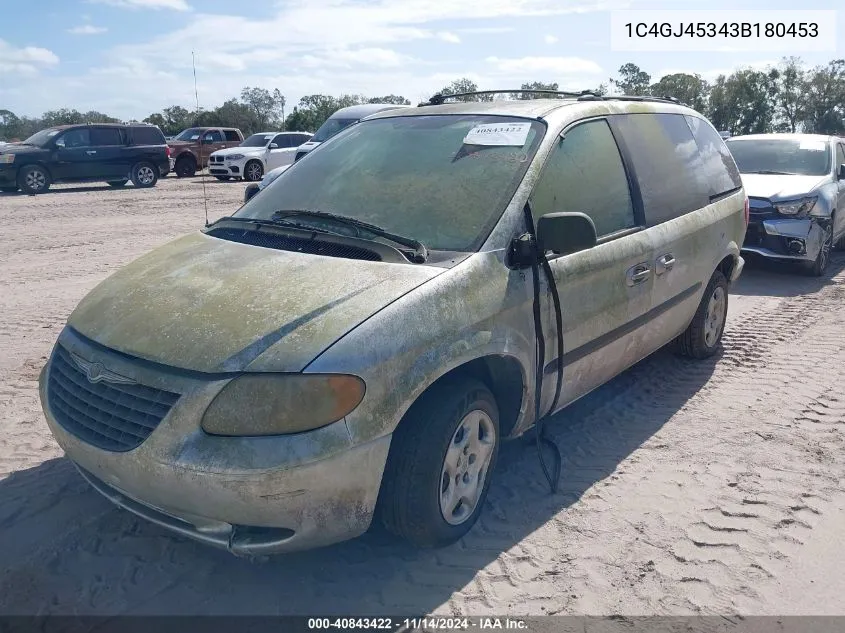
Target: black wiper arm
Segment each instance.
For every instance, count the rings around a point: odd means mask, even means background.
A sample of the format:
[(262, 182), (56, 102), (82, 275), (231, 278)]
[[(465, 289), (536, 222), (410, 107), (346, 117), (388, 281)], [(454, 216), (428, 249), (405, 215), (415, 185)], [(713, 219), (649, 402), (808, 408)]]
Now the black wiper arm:
[(349, 217), (321, 211), (299, 210), (281, 210), (275, 212), (271, 217), (272, 221), (278, 222), (285, 219), (298, 216), (313, 217), (334, 221), (368, 231), (373, 234), (414, 250), (414, 261), (421, 263), (427, 260), (428, 254), (426, 246), (421, 242), (415, 239), (392, 233), (376, 225)]
[(770, 170), (755, 170), (757, 171), (745, 172), (750, 174), (771, 175), (799, 175), (792, 172), (786, 172)]

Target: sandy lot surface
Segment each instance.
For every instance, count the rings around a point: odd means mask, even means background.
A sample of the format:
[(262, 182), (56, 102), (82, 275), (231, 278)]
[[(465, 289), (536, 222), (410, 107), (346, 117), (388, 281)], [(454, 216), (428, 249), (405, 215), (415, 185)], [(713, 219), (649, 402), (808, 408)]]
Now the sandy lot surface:
[[(202, 226), (202, 179), (167, 179), (151, 190), (59, 187), (42, 196), (0, 195), (0, 540), (0, 613), (157, 614), (449, 613), (474, 614), (845, 614), (845, 489), (845, 400), (841, 388), (845, 374), (845, 255), (837, 253), (829, 277), (819, 281), (769, 267), (749, 267), (733, 293), (723, 355), (709, 362), (690, 362), (661, 351), (576, 405), (549, 425), (566, 461), (558, 495), (549, 494), (532, 445), (522, 440), (506, 445), (482, 520), (463, 542), (441, 551), (414, 552), (376, 533), (332, 548), (256, 562), (244, 560), (177, 538), (110, 505), (81, 480), (48, 433), (37, 398), (36, 378), (69, 312), (86, 292), (117, 268), (159, 244)], [(211, 218), (233, 211), (241, 201), (244, 184), (207, 182)]]

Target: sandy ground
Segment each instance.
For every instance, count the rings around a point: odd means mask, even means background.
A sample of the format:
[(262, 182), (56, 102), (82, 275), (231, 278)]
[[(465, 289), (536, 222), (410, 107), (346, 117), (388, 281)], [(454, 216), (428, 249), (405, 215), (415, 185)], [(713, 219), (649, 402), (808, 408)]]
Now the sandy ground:
[[(110, 505), (81, 480), (48, 433), (37, 398), (36, 378), (67, 315), (87, 291), (117, 268), (159, 244), (200, 227), (204, 217), (201, 179), (167, 179), (151, 190), (59, 187), (42, 196), (0, 195), (0, 422), (0, 613), (157, 614), (447, 613), (474, 614), (845, 614), (845, 550), (840, 543), (845, 525), (845, 400), (840, 392), (845, 376), (845, 255), (837, 254), (828, 279), (816, 280), (771, 267), (749, 267), (732, 294), (724, 353), (716, 360), (695, 363), (661, 351), (573, 407), (549, 426), (566, 460), (559, 494), (549, 494), (532, 445), (521, 439), (505, 446), (483, 519), (463, 542), (441, 551), (414, 552), (375, 533), (340, 546), (258, 562), (244, 560), (177, 538)], [(208, 206), (212, 218), (233, 211), (242, 199), (243, 184), (207, 182)]]

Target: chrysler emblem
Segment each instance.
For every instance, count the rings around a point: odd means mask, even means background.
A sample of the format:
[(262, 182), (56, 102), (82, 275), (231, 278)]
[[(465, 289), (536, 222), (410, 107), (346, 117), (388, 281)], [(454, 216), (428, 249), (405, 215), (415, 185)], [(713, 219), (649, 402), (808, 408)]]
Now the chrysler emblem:
[(136, 384), (136, 381), (106, 369), (101, 363), (86, 360), (75, 354), (71, 353), (71, 356), (74, 362), (85, 375), (89, 382), (96, 383), (103, 381), (112, 383), (123, 384)]

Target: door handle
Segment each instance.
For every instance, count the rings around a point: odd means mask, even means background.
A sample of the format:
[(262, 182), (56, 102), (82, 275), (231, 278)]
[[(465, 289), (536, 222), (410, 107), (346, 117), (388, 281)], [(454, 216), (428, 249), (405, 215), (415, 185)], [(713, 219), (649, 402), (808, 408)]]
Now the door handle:
[(96, 154), (96, 150), (90, 150), (86, 151), (86, 154), (91, 155)]
[(656, 266), (656, 274), (659, 275), (671, 270), (674, 267), (676, 259), (670, 254), (665, 254), (657, 259)]
[(627, 271), (626, 277), (627, 285), (632, 286), (642, 283), (649, 279), (651, 272), (648, 264), (642, 263), (634, 266)]

